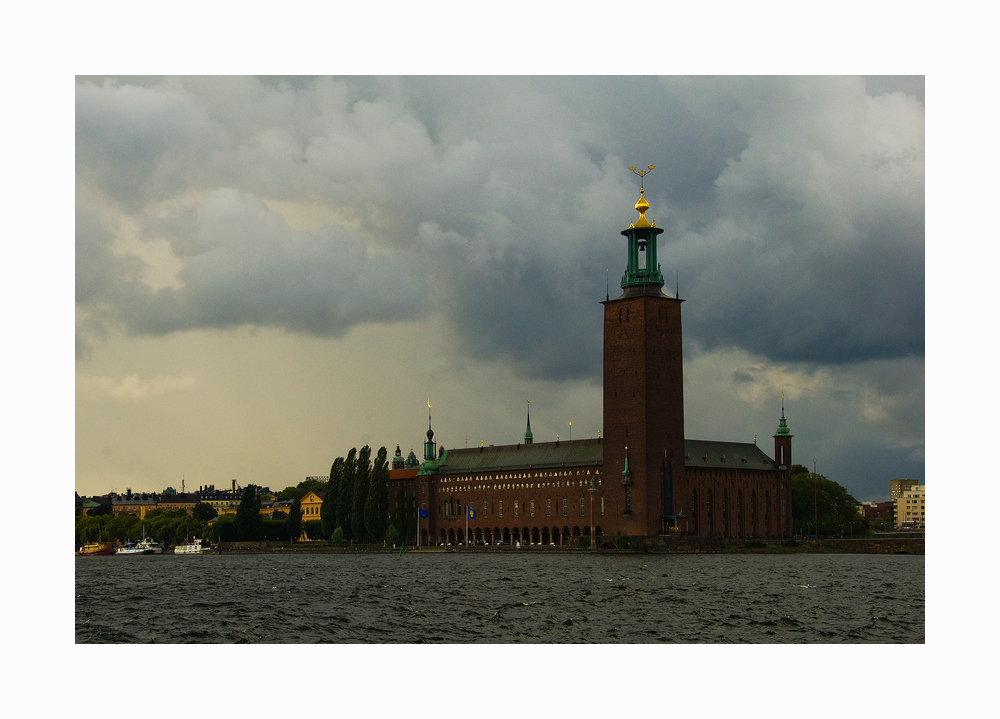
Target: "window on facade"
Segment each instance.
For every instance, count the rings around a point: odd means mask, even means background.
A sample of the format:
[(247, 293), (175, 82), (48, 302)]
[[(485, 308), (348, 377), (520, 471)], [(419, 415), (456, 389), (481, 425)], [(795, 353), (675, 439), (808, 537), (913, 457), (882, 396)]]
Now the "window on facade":
[(498, 515), (501, 519), (503, 516), (503, 500), (499, 500), (498, 507)]
[(568, 499), (564, 498), (563, 501), (562, 513), (564, 517), (568, 516)]
[(585, 499), (581, 495), (580, 500), (580, 517), (585, 516)]
[(484, 501), (483, 503), (482, 516), (485, 519), (488, 515), (488, 502)]
[(551, 499), (546, 499), (546, 517), (551, 517)]
[(602, 495), (601, 499), (600, 508), (600, 515), (603, 516), (604, 514), (604, 499)]
[(518, 517), (519, 515), (519, 500), (515, 498), (514, 503), (514, 517)]
[(531, 498), (530, 503), (530, 515), (532, 518), (535, 517), (535, 500)]

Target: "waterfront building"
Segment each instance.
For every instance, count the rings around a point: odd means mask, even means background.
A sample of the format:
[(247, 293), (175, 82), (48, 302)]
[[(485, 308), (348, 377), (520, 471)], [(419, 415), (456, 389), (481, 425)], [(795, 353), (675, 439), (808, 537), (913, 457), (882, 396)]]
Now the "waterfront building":
[(890, 480), (890, 500), (892, 501), (902, 496), (903, 492), (917, 486), (918, 482), (916, 479), (908, 479), (896, 478)]
[(903, 490), (900, 495), (894, 499), (895, 511), (895, 528), (925, 531), (925, 485), (915, 485)]
[(156, 495), (147, 493), (133, 494), (131, 489), (127, 489), (124, 495), (113, 493), (109, 495), (112, 507), (113, 515), (130, 514), (144, 520), (147, 513), (157, 508), (158, 501)]
[(300, 500), (300, 506), (303, 521), (320, 520), (321, 508), (325, 491), (317, 491), (309, 490)]
[(664, 231), (646, 217), (649, 207), (642, 187), (635, 207), (640, 217), (620, 234), (626, 238), (626, 270), (621, 281), (622, 295), (604, 300), (603, 438), (548, 442), (534, 442), (528, 411), (522, 444), (456, 449), (437, 448), (429, 412), (423, 463), (418, 467), (400, 468), (401, 451), (397, 448), (389, 483), (390, 517), (405, 524), (409, 521), (408, 502), (412, 502), (420, 543), (588, 544), (593, 533), (601, 544), (619, 545), (625, 538), (683, 535), (739, 537), (790, 537), (792, 524), (790, 484), (792, 435), (785, 420), (783, 402), (771, 456), (754, 443), (687, 439), (684, 434), (681, 301), (678, 290), (671, 297), (662, 291), (664, 283), (657, 254), (657, 237)]

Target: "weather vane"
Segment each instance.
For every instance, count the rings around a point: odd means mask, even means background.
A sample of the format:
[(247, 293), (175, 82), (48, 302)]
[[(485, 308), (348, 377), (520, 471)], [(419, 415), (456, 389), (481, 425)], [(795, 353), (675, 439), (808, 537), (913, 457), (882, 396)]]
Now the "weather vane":
[(655, 165), (649, 165), (646, 170), (639, 170), (634, 166), (629, 167), (628, 169), (640, 177), (640, 186), (643, 190), (643, 181), (644, 175), (650, 172), (655, 169)]

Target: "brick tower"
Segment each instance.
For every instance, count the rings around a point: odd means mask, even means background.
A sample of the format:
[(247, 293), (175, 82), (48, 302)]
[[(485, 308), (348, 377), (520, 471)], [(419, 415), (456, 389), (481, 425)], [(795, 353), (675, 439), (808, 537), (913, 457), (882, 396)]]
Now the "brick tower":
[[(681, 299), (662, 294), (664, 282), (657, 259), (657, 236), (664, 231), (644, 216), (649, 207), (642, 186), (636, 207), (640, 218), (620, 234), (627, 238), (627, 270), (621, 281), (622, 295), (614, 299), (608, 297), (604, 303), (604, 491), (609, 500), (609, 511), (623, 535), (650, 536), (665, 533), (669, 518), (684, 508), (679, 503), (684, 482), (685, 462), (682, 360)], [(645, 176), (648, 170), (635, 173)]]

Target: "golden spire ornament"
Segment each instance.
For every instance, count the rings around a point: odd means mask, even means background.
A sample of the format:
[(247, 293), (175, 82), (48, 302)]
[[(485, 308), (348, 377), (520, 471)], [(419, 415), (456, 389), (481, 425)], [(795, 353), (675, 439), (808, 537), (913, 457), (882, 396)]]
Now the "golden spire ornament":
[(636, 227), (655, 227), (655, 222), (651, 224), (645, 217), (645, 212), (649, 209), (649, 205), (644, 196), (643, 177), (656, 168), (654, 165), (649, 165), (646, 170), (637, 170), (635, 166), (630, 166), (628, 169), (640, 177), (640, 198), (634, 207), (640, 214), (640, 218), (631, 226)]

